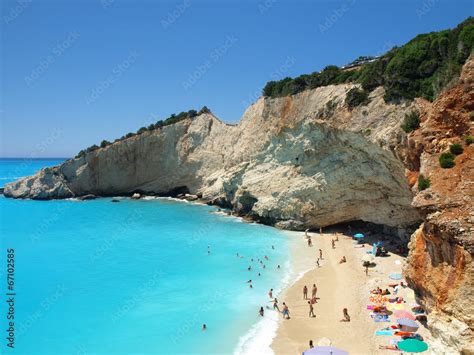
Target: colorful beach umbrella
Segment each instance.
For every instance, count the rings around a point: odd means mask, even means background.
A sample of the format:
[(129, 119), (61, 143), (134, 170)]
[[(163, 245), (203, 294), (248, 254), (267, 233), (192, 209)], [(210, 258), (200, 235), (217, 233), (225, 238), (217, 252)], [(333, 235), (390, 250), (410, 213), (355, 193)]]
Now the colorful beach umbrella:
[(386, 306), (388, 310), (403, 310), (405, 309), (405, 305), (401, 303), (388, 303)]
[(410, 312), (403, 310), (395, 310), (393, 313), (394, 317), (398, 319), (406, 318), (409, 319), (414, 320), (416, 319), (414, 315)]
[(324, 337), (320, 339), (317, 344), (319, 346), (330, 346), (331, 344), (331, 340), (325, 337)]
[(356, 233), (358, 234), (354, 234), (354, 238), (358, 239), (363, 238), (364, 238), (364, 235), (361, 233)]
[(415, 353), (416, 352), (423, 352), (427, 350), (428, 350), (428, 344), (422, 341), (415, 339), (406, 339), (397, 343), (397, 347), (401, 350), (407, 352)]
[(303, 352), (303, 355), (346, 355), (350, 354), (347, 351), (330, 346), (317, 346), (315, 347), (307, 350)]
[(404, 326), (412, 328), (419, 328), (419, 326), (417, 322), (411, 319), (405, 318), (399, 318), (401, 319), (397, 319), (397, 323), (402, 326)]
[(401, 280), (403, 277), (401, 273), (393, 273), (389, 275), (389, 278), (395, 280)]

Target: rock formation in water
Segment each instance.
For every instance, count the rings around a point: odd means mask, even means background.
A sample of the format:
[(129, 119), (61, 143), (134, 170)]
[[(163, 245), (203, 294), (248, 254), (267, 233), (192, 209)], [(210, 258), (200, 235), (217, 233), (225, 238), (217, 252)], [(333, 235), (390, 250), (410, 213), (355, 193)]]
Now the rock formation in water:
[[(318, 88), (292, 96), (279, 98), (262, 98), (248, 108), (239, 125), (227, 125), (208, 113), (132, 137), (67, 161), (58, 167), (44, 169), (34, 176), (22, 179), (5, 187), (5, 195), (20, 198), (47, 199), (89, 195), (106, 196), (128, 194), (138, 191), (147, 194), (166, 194), (180, 190), (199, 195), (209, 201), (232, 208), (239, 213), (280, 227), (303, 228), (313, 226), (324, 226), (346, 221), (361, 220), (401, 228), (412, 225), (421, 219), (411, 204), (412, 193), (404, 175), (403, 165), (392, 150), (406, 136), (400, 128), (404, 115), (411, 109), (410, 105), (393, 105), (383, 102), (383, 88), (373, 91), (369, 105), (348, 111), (344, 103), (345, 95), (354, 85), (346, 84)], [(329, 101), (332, 105), (328, 111)]]

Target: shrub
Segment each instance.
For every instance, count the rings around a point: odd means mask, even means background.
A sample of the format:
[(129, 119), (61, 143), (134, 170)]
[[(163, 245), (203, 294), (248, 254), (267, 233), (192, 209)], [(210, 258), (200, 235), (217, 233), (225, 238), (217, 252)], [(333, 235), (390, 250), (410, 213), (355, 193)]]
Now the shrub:
[(469, 145), (473, 143), (474, 141), (474, 137), (470, 136), (465, 136), (464, 139), (466, 143), (466, 145)]
[(440, 166), (445, 169), (447, 168), (451, 168), (455, 166), (455, 160), (454, 162), (455, 156), (450, 152), (445, 152), (440, 155), (439, 160)]
[(421, 191), (422, 191), (430, 187), (430, 180), (429, 178), (425, 178), (423, 174), (420, 174), (418, 178), (418, 190)]
[(111, 144), (109, 141), (105, 140), (103, 140), (100, 145), (101, 148), (104, 148)]
[(362, 105), (366, 105), (370, 102), (368, 98), (369, 94), (366, 90), (356, 88), (352, 88), (347, 94), (346, 97), (345, 102), (349, 108), (351, 110), (356, 107)]
[(207, 106), (203, 106), (199, 112), (196, 114), (200, 115), (206, 113), (211, 113), (211, 111)]
[(450, 146), (450, 152), (455, 155), (459, 155), (463, 153), (464, 150), (461, 144), (455, 143)]
[(474, 111), (471, 111), (470, 114), (470, 121), (474, 121)]
[(413, 111), (405, 115), (404, 121), (401, 127), (406, 133), (409, 133), (419, 128), (420, 127), (420, 123), (419, 114), (417, 111)]
[(145, 127), (141, 127), (137, 132), (137, 134), (141, 134), (147, 131), (147, 128)]

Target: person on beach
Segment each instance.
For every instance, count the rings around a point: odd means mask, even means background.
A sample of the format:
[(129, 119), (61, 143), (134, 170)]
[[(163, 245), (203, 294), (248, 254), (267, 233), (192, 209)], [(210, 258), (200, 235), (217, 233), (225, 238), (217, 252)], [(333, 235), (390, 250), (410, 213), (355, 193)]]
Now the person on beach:
[(322, 251), (322, 249), (319, 249), (319, 257), (322, 261), (323, 260)]
[(269, 293), (268, 291), (268, 295), (270, 299), (273, 299), (273, 289), (270, 289)]
[(347, 308), (344, 308), (343, 311), (343, 319), (341, 319), (341, 322), (350, 322), (350, 316), (349, 316)]
[(332, 248), (333, 249), (335, 249), (335, 240), (333, 239), (331, 240)]
[(284, 318), (286, 319), (290, 319), (289, 313), (289, 309), (288, 307), (285, 303), (284, 301), (283, 306), (283, 308), (282, 313)]
[(250, 271), (251, 271), (251, 266), (248, 266), (247, 270)]
[(369, 265), (368, 261), (365, 265), (365, 273), (367, 277), (368, 275)]
[(279, 266), (278, 264), (277, 269), (280, 269), (280, 265)]
[(275, 249), (274, 245), (272, 245), (272, 249)]
[(308, 301), (309, 309), (309, 317), (315, 317), (314, 311), (314, 307), (312, 302)]
[(316, 262), (318, 269), (320, 267), (319, 258), (318, 258)]
[(311, 247), (312, 246), (312, 242), (310, 237), (307, 239), (308, 247)]
[(336, 234), (336, 236), (335, 241), (338, 242), (339, 241), (338, 236), (338, 234)]
[(206, 324), (203, 324), (202, 327), (202, 331), (205, 331), (207, 328)]
[(269, 260), (269, 259), (265, 254), (264, 258), (267, 260)]
[(303, 287), (303, 297), (305, 300), (309, 297), (307, 297), (308, 295), (308, 289), (306, 285)]
[(314, 348), (313, 341), (314, 340), (309, 340), (309, 348)]
[(273, 301), (273, 309), (278, 311), (279, 313), (280, 311), (278, 304), (278, 301), (276, 297)]
[(259, 314), (262, 318), (264, 315), (264, 311), (263, 307), (260, 307)]
[(317, 293), (317, 288), (315, 284), (313, 284), (312, 291), (312, 298), (315, 298)]
[(317, 297), (315, 296), (313, 297), (312, 297), (310, 301), (312, 304), (316, 304), (317, 302)]
[(320, 227), (319, 232), (321, 235), (323, 232), (323, 231), (322, 227)]
[(339, 263), (341, 264), (346, 262), (346, 257), (344, 256), (340, 259)]

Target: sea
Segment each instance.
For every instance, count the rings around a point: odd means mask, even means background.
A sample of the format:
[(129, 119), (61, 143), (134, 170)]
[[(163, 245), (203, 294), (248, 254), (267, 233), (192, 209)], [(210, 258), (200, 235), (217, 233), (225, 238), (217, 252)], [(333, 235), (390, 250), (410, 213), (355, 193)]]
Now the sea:
[[(147, 198), (136, 200), (120, 197), (118, 203), (109, 198), (81, 201), (75, 199), (42, 201), (10, 199), (0, 195), (0, 283), (1, 296), (0, 307), (1, 353), (26, 354), (258, 354), (272, 353), (269, 346), (276, 331), (279, 315), (272, 310), (267, 293), (272, 288), (277, 296), (288, 283), (292, 270), (288, 235), (274, 228), (246, 222), (239, 218), (226, 215), (216, 207), (165, 198)], [(44, 167), (60, 164), (64, 159), (0, 159), (0, 185), (31, 174)], [(263, 318), (258, 313), (261, 306), (266, 310)]]

